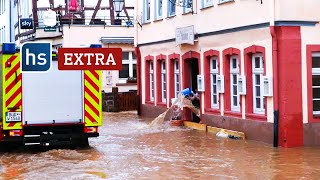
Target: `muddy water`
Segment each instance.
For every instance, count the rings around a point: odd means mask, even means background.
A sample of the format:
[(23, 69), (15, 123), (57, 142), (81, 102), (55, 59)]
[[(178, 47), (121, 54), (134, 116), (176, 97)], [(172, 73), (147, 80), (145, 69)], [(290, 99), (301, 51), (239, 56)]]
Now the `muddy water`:
[(92, 148), (84, 149), (68, 150), (64, 149), (41, 152), (27, 151), (23, 149), (19, 149), (13, 152), (0, 153), (0, 179), (28, 179), (32, 180), (41, 179), (128, 179), (309, 179), (320, 179), (320, 148), (311, 148), (273, 149), (270, 145), (249, 141), (243, 141), (218, 138), (212, 135), (197, 131), (173, 127), (165, 124), (159, 127), (149, 127), (145, 119), (140, 119), (132, 112), (116, 114), (106, 114), (104, 125), (100, 130), (100, 137), (89, 140)]

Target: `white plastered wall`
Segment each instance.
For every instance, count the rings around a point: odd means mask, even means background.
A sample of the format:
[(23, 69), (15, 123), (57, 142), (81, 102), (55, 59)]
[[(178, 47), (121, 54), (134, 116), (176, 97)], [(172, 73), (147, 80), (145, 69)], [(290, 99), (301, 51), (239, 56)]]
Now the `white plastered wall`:
[[(241, 51), (241, 74), (244, 75), (244, 49), (250, 46), (255, 45), (261, 46), (265, 47), (266, 53), (265, 52), (266, 60), (266, 76), (273, 76), (272, 65), (272, 39), (270, 33), (269, 27), (265, 28), (248, 30), (230, 33), (211, 36), (202, 37), (198, 39), (194, 46), (190, 45), (176, 46), (174, 42), (159, 44), (144, 46), (140, 47), (142, 62), (142, 102), (145, 103), (145, 89), (146, 91), (145, 84), (146, 84), (145, 79), (145, 64), (144, 57), (148, 55), (156, 56), (160, 54), (168, 55), (173, 53), (177, 53), (181, 56), (186, 52), (190, 50), (195, 51), (200, 53), (201, 65), (201, 69), (200, 74), (204, 74), (204, 65), (203, 53), (211, 48), (220, 52), (220, 72), (223, 72), (223, 57), (222, 51), (230, 47), (236, 48)], [(267, 116), (268, 122), (273, 122), (273, 98), (269, 97), (267, 100)], [(245, 118), (245, 98), (246, 97), (242, 96), (242, 117)], [(222, 94), (221, 103), (221, 115), (223, 115), (224, 100)], [(204, 101), (202, 101), (202, 110), (200, 111), (204, 112)], [(182, 76), (180, 76), (180, 82), (182, 82)], [(181, 66), (182, 60), (180, 57), (180, 64)], [(202, 92), (202, 100), (204, 98)], [(157, 96), (156, 92), (154, 96)]]

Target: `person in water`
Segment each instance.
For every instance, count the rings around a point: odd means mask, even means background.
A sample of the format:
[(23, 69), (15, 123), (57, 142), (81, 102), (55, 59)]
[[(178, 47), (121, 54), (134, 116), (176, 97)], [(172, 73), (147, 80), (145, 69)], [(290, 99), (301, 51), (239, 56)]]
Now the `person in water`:
[[(193, 106), (197, 108), (198, 109), (200, 109), (200, 96), (197, 90), (195, 90), (195, 93), (191, 92), (193, 93), (187, 97), (192, 102)], [(202, 123), (201, 120), (196, 114), (192, 113), (192, 116), (193, 122)]]

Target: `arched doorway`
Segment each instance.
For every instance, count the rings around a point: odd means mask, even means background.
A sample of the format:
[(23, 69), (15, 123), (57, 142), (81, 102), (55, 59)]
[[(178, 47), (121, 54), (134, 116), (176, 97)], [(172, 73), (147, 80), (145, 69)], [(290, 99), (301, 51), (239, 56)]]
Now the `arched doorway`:
[[(197, 77), (200, 73), (200, 54), (197, 52), (193, 51), (189, 51), (182, 55), (182, 89), (189, 88), (194, 92), (196, 91), (198, 87), (197, 82)], [(200, 118), (198, 117), (193, 113), (192, 113), (190, 109), (184, 108), (183, 113), (183, 118), (186, 120), (190, 120), (193, 122), (200, 122)]]

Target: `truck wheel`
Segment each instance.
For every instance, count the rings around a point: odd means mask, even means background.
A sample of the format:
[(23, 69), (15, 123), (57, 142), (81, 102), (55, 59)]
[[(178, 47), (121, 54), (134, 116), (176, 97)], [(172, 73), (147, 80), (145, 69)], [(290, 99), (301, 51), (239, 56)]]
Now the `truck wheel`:
[(81, 138), (79, 142), (79, 147), (84, 148), (90, 147), (89, 146), (89, 144), (88, 137), (83, 137), (85, 138)]
[(74, 149), (78, 147), (82, 148), (86, 148), (90, 146), (89, 145), (88, 138), (86, 137), (82, 138), (73, 139), (71, 143), (71, 148)]

